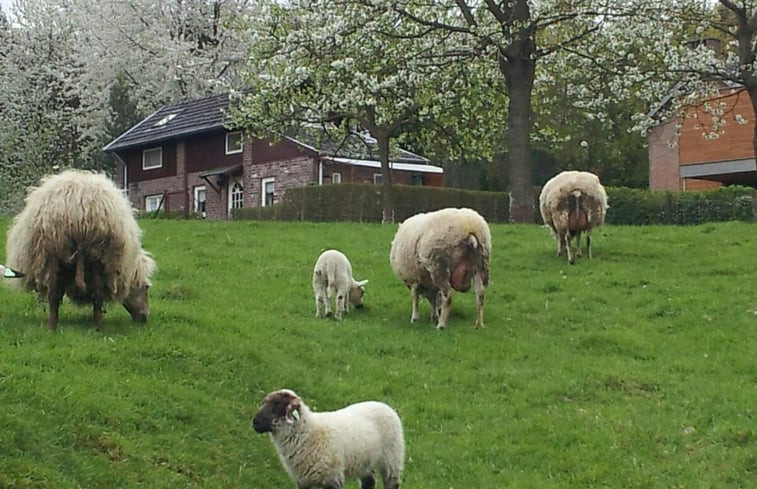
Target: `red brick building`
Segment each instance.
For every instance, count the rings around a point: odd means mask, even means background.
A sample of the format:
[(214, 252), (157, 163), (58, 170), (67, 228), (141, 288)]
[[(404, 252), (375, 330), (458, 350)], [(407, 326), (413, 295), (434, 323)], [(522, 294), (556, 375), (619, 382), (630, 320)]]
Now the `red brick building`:
[[(188, 215), (194, 214), (213, 219), (227, 219), (234, 208), (272, 205), (279, 201), (287, 189), (306, 185), (348, 182), (364, 182), (381, 183), (381, 172), (374, 142), (369, 138), (355, 134), (346, 141), (334, 142), (321, 130), (302, 131), (291, 137), (285, 137), (276, 142), (269, 139), (245, 141), (241, 131), (229, 130), (225, 124), (229, 100), (228, 95), (223, 94), (166, 105), (108, 144), (103, 150), (117, 156), (117, 183), (126, 190), (134, 207), (143, 211), (163, 210)], [(400, 149), (391, 161), (393, 183), (438, 186), (443, 186), (443, 168), (429, 164), (428, 159)]]
[(710, 131), (711, 119), (701, 107), (692, 107), (687, 110), (687, 116), (680, 119), (667, 120), (652, 129), (648, 137), (649, 165), (649, 184), (651, 190), (697, 190), (735, 184), (757, 187), (757, 170), (753, 146), (755, 116), (747, 93), (742, 86), (722, 88), (717, 99), (710, 103), (725, 103), (725, 123), (718, 138), (708, 138), (704, 135)]

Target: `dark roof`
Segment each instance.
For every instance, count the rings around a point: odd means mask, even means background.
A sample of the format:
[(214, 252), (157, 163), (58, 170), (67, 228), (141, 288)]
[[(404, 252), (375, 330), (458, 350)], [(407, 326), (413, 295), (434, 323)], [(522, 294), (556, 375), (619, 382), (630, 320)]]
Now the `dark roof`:
[(164, 106), (127, 131), (103, 148), (105, 152), (109, 152), (141, 146), (196, 133), (206, 132), (222, 128), (227, 120), (225, 112), (229, 104), (229, 94), (220, 94), (207, 97), (188, 100)]
[[(229, 104), (229, 94), (225, 93), (206, 97), (188, 100), (164, 106), (124, 133), (103, 148), (104, 152), (109, 152), (154, 144), (182, 136), (213, 131), (224, 128), (229, 119), (226, 114)], [(320, 126), (310, 126), (288, 134), (285, 138), (295, 144), (313, 151), (323, 156), (343, 157), (357, 159), (379, 160), (377, 146), (372, 137), (356, 134), (351, 134), (345, 138), (336, 130), (332, 131)], [(400, 149), (390, 156), (392, 161), (408, 163), (424, 164), (428, 163), (428, 159), (408, 151)]]

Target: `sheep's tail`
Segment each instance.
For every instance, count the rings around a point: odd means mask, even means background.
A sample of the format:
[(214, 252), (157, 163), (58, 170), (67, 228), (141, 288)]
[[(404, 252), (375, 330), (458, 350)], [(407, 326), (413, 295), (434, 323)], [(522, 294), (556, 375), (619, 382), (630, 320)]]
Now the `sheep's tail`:
[(77, 287), (80, 291), (85, 292), (86, 290), (85, 272), (84, 261), (83, 253), (81, 253), (77, 250), (71, 258), (72, 262), (75, 258), (76, 262), (75, 282)]

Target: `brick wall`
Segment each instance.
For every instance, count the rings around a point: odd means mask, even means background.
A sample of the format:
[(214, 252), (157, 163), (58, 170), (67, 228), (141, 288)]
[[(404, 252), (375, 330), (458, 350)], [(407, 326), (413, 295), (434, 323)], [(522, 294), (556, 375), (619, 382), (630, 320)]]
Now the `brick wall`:
[(286, 188), (305, 186), (313, 182), (317, 182), (317, 174), (316, 165), (313, 160), (305, 156), (280, 161), (245, 164), (244, 169), (245, 207), (253, 207), (261, 205), (262, 180), (266, 178), (275, 178), (274, 189), (274, 204), (279, 202)]
[(649, 178), (649, 187), (653, 190), (679, 190), (679, 154), (678, 140), (676, 134), (676, 121), (671, 121), (653, 127), (648, 136)]
[[(747, 91), (735, 91), (730, 89), (721, 91), (721, 97), (720, 101), (726, 104), (727, 112), (724, 116), (726, 121), (718, 138), (714, 139), (708, 139), (703, 136), (710, 128), (711, 118), (700, 109), (696, 110), (691, 109), (688, 116), (682, 121), (679, 141), (680, 153), (680, 164), (687, 164), (735, 160), (754, 157), (753, 141), (754, 131), (754, 115)], [(737, 124), (736, 119), (737, 114), (745, 118), (748, 124)]]

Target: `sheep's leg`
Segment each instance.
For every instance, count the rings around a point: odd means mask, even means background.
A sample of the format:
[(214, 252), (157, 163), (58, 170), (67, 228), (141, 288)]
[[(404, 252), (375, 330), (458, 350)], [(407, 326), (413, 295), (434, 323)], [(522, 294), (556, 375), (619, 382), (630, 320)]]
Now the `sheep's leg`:
[(335, 318), (341, 321), (343, 312), (345, 312), (345, 305), (346, 297), (343, 291), (337, 291), (336, 295), (335, 314)]
[(581, 231), (577, 231), (575, 240), (576, 242), (576, 248), (575, 255), (576, 257), (580, 257), (582, 256), (580, 239), (581, 237)]
[(571, 265), (574, 264), (575, 259), (574, 258), (571, 251), (571, 239), (570, 234), (567, 230), (561, 237), (561, 241), (563, 241), (565, 245), (567, 253), (568, 261)]
[(400, 485), (399, 476), (397, 475), (382, 474), (384, 487), (386, 489), (399, 489)]
[(376, 483), (375, 475), (372, 473), (360, 479), (361, 487), (361, 489), (374, 489), (375, 487), (375, 481)]
[(48, 319), (48, 329), (51, 331), (55, 331), (57, 327), (59, 308), (63, 295), (60, 285), (56, 279), (54, 279), (48, 292), (48, 302), (49, 306)]
[(327, 286), (326, 291), (325, 312), (325, 316), (327, 317), (331, 317), (332, 313), (331, 305), (334, 293), (334, 291), (332, 287), (331, 286)]
[(93, 320), (95, 325), (95, 329), (99, 332), (101, 326), (103, 311), (103, 300), (99, 297), (95, 297), (93, 300)]
[(420, 299), (418, 290), (419, 286), (418, 284), (415, 284), (410, 287), (411, 290), (412, 304), (411, 323), (419, 321), (420, 317), (419, 310), (419, 301)]
[(591, 259), (592, 258), (591, 241), (591, 229), (588, 229), (586, 233), (586, 244), (588, 257)]
[(474, 279), (475, 281), (476, 307), (476, 320), (475, 325), (476, 329), (484, 327), (483, 318), (483, 310), (485, 295), (485, 287), (483, 283), (483, 279), (481, 273), (477, 272)]
[(452, 299), (451, 294), (451, 290), (447, 289), (440, 291), (441, 301), (441, 311), (439, 315), (439, 321), (438, 319), (437, 329), (445, 329), (451, 310), (451, 305)]

